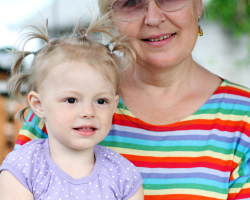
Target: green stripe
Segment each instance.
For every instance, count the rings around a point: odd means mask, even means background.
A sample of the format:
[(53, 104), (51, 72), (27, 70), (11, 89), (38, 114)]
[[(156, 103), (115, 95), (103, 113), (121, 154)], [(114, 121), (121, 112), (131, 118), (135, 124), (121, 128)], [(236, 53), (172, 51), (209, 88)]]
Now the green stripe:
[(170, 146), (172, 147), (166, 146), (151, 146), (141, 145), (126, 143), (111, 141), (103, 141), (99, 144), (101, 145), (109, 147), (118, 147), (128, 149), (141, 150), (150, 152), (151, 151), (168, 152), (183, 151), (185, 154), (185, 150), (186, 151), (200, 152), (209, 150), (217, 153), (221, 153), (225, 155), (235, 154), (236, 155), (240, 157), (242, 157), (244, 154), (234, 149), (235, 148), (230, 149), (226, 149), (218, 147), (215, 147), (211, 145), (203, 146), (197, 146), (199, 147), (193, 146)]
[[(218, 193), (227, 195), (228, 193), (228, 189), (222, 189), (217, 187), (205, 185), (199, 184), (194, 184), (190, 183), (188, 184), (163, 184), (159, 185), (153, 184), (143, 184), (144, 191), (145, 190), (156, 190), (173, 189), (196, 189)], [(202, 191), (201, 192), (202, 194)]]
[[(31, 132), (29, 133), (35, 136), (40, 139), (41, 137), (41, 139), (45, 138), (41, 136), (36, 130), (36, 129), (29, 125), (23, 125), (21, 128), (21, 130), (25, 130), (29, 132)], [(30, 137), (28, 135), (25, 136)]]
[[(193, 114), (194, 115), (204, 114), (202, 115), (211, 114), (217, 114), (219, 113), (227, 115), (231, 115), (242, 116), (247, 115), (245, 116), (250, 116), (250, 112), (249, 111), (245, 111), (233, 109), (234, 110), (230, 109), (225, 109), (219, 108), (219, 112), (218, 109), (208, 109), (210, 108), (204, 109), (200, 108), (200, 109)], [(230, 119), (229, 116), (228, 119)]]

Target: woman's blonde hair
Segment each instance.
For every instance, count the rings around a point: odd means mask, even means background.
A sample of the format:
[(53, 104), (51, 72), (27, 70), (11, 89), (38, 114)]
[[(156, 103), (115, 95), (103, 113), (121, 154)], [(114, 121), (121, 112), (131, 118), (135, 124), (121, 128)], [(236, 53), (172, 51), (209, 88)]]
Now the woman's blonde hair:
[[(46, 20), (45, 30), (44, 31), (34, 26), (28, 26), (35, 29), (37, 32), (30, 32), (26, 33), (20, 38), (23, 43), (22, 51), (13, 51), (16, 57), (16, 59), (11, 69), (11, 76), (8, 82), (8, 89), (10, 96), (16, 99), (18, 101), (22, 103), (21, 86), (24, 82), (28, 84), (28, 89), (27, 94), (31, 91), (37, 91), (39, 87), (51, 68), (63, 62), (72, 61), (82, 61), (82, 59), (98, 70), (107, 79), (116, 85), (116, 92), (118, 92), (120, 83), (120, 78), (119, 74), (122, 67), (122, 59), (114, 52), (118, 51), (122, 52), (129, 62), (131, 62), (134, 66), (136, 57), (134, 50), (131, 45), (127, 42), (125, 37), (119, 37), (116, 32), (110, 20), (109, 13), (95, 19), (92, 17), (89, 27), (83, 28), (79, 22), (74, 30), (69, 34), (58, 39), (51, 41), (50, 42), (48, 30), (48, 20)], [(29, 51), (23, 51), (26, 43), (34, 39), (41, 39), (47, 43), (39, 50), (35, 52)], [(34, 58), (30, 68), (25, 71), (21, 71), (21, 64), (24, 58), (30, 54), (34, 54)], [(96, 39), (97, 34), (104, 36), (107, 35), (110, 40), (108, 44), (103, 44)], [(25, 121), (24, 113), (29, 106), (18, 112), (17, 116), (21, 121)]]
[(108, 6), (109, 8), (108, 1), (109, 0), (98, 0), (98, 4), (101, 16), (102, 15), (103, 15), (107, 13), (108, 11)]

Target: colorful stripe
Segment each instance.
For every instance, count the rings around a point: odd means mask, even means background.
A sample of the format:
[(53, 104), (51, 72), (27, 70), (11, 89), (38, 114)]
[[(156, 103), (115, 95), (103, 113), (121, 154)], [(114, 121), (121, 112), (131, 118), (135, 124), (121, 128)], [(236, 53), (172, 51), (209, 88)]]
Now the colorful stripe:
[[(110, 133), (100, 144), (111, 148), (124, 156), (138, 167), (144, 180), (143, 186), (144, 188), (145, 200), (161, 200), (169, 199), (182, 200), (186, 199), (195, 200), (220, 200), (225, 199), (232, 200), (241, 199), (243, 200), (250, 199), (250, 90), (244, 87), (229, 82), (225, 80), (205, 104), (192, 115), (178, 122), (172, 124), (157, 126), (146, 123), (135, 117), (126, 107), (120, 98), (119, 104), (113, 119), (113, 124)], [(23, 126), (16, 144), (17, 147), (34, 138), (48, 137), (43, 120), (38, 119), (31, 111), (27, 118), (30, 123), (25, 123)]]

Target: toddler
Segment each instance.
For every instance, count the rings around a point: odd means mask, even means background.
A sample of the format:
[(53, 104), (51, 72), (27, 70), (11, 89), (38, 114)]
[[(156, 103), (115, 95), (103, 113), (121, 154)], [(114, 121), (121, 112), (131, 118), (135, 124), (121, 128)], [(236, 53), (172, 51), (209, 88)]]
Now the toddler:
[[(12, 76), (9, 82), (10, 94), (19, 100), (20, 94), (20, 88), (23, 82), (28, 82), (28, 104), (37, 117), (44, 118), (49, 139), (35, 139), (25, 144), (17, 150), (8, 154), (0, 168), (0, 199), (37, 200), (77, 200), (120, 199), (143, 200), (142, 179), (139, 172), (134, 165), (117, 153), (108, 148), (96, 145), (106, 137), (110, 129), (114, 112), (118, 103), (119, 73), (121, 61), (114, 51), (122, 51), (126, 57), (135, 58), (135, 54), (130, 46), (125, 40), (114, 35), (114, 31), (109, 20), (109, 15), (101, 18), (91, 22), (88, 28), (84, 29), (78, 24), (72, 34), (50, 42), (48, 35), (48, 20), (44, 32), (34, 26), (39, 33), (31, 32), (25, 34), (24, 44), (33, 39), (39, 38), (46, 42), (45, 46), (37, 52), (16, 51), (18, 57), (12, 68)], [(23, 58), (34, 53), (34, 58), (31, 68), (25, 73), (20, 70)], [(108, 34), (112, 39), (106, 46), (94, 39), (97, 34)], [(24, 112), (28, 107), (19, 112), (20, 119), (24, 119)]]

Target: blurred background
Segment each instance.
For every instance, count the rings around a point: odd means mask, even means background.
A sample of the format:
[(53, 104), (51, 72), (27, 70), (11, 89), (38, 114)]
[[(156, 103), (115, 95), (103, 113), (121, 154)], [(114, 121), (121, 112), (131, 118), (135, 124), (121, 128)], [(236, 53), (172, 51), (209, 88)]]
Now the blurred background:
[[(16, 40), (22, 34), (21, 30), (24, 26), (32, 24), (43, 27), (45, 19), (49, 18), (49, 24), (50, 36), (55, 38), (59, 35), (68, 32), (81, 17), (85, 22), (90, 19), (89, 9), (98, 12), (97, 4), (97, 0), (0, 0), (0, 163), (13, 148), (21, 125), (19, 121), (14, 119), (14, 114), (26, 104), (21, 105), (12, 100), (8, 97), (6, 84), (9, 77), (9, 70), (13, 60), (11, 53), (6, 52), (6, 49), (14, 49), (17, 45)], [(221, 77), (250, 88), (250, 0), (203, 0), (203, 15), (200, 21), (200, 25), (204, 33), (203, 37), (199, 37), (193, 53), (194, 59), (202, 66)], [(39, 49), (43, 43), (38, 40), (29, 42), (25, 49), (28, 51), (35, 51)], [(23, 68), (28, 68), (33, 59), (32, 55), (26, 58), (23, 62)], [(22, 91), (24, 95), (26, 88), (24, 84)]]

